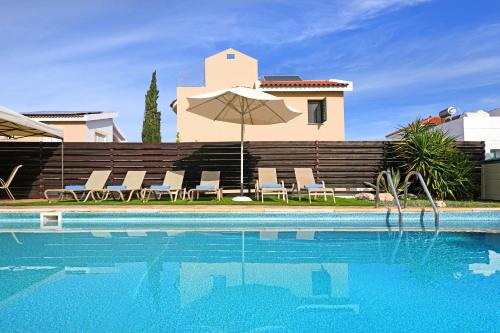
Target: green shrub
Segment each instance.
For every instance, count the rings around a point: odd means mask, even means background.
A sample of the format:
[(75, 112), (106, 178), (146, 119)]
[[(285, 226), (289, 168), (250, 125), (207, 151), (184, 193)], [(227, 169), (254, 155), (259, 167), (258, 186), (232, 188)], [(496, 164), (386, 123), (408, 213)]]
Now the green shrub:
[[(389, 168), (388, 170), (393, 180), (393, 182), (398, 198), (404, 191), (404, 179), (402, 179), (399, 169)], [(384, 176), (384, 177), (381, 178), (380, 183), (380, 191), (383, 192), (392, 193), (390, 186), (386, 179), (388, 178)], [(373, 184), (369, 182), (365, 182), (363, 183), (374, 190), (376, 190), (376, 184)]]
[(427, 125), (422, 124), (419, 118), (416, 121), (401, 129), (402, 133), (402, 140), (395, 143), (395, 152), (397, 157), (403, 161), (402, 168), (405, 174), (414, 171), (421, 173), (433, 197), (441, 200), (449, 198), (454, 199), (470, 197), (472, 188), (471, 177), (472, 166), (466, 156), (455, 147), (455, 139), (450, 137), (443, 131)]

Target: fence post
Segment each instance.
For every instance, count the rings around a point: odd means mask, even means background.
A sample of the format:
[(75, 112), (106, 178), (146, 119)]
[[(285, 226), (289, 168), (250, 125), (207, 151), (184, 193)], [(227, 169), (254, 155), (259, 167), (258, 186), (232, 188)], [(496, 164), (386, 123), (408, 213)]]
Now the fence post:
[(45, 191), (45, 187), (44, 178), (45, 180), (43, 169), (43, 143), (41, 140), (39, 143), (39, 161), (38, 165), (39, 171), (39, 183), (38, 187), (39, 193), (39, 198), (43, 198), (43, 192)]
[(383, 170), (387, 170), (389, 166), (388, 159), (389, 158), (390, 142), (388, 141), (384, 141), (383, 148)]
[(111, 146), (109, 153), (110, 159), (110, 164), (111, 174), (112, 180), (114, 177), (114, 148), (115, 144), (114, 142)]
[(315, 164), (314, 169), (315, 167), (316, 178), (319, 179), (320, 177), (320, 167), (319, 150), (319, 141), (316, 140), (315, 143)]

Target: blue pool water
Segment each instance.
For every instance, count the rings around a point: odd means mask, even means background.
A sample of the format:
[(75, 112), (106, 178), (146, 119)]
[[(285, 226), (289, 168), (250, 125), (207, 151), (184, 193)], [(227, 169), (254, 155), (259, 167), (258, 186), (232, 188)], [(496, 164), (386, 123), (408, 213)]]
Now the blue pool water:
[(257, 231), (205, 232), (149, 231), (64, 230), (56, 232), (0, 232), (0, 332), (435, 332), (498, 332), (500, 325), (500, 234), (488, 233), (377, 232), (317, 231)]

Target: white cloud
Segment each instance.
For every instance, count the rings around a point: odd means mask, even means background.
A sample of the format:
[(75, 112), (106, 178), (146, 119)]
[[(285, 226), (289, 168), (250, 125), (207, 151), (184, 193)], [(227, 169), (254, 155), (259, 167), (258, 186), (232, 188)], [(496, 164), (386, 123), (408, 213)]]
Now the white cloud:
[[(498, 71), (500, 71), (500, 56), (493, 56), (476, 59), (468, 59), (452, 62), (441, 62), (433, 64), (408, 67), (400, 67), (372, 72), (366, 75), (362, 75), (356, 86), (357, 91), (361, 92), (364, 91), (384, 90), (419, 85), (435, 85), (446, 82), (446, 84), (455, 88), (464, 88), (468, 87), (486, 85), (499, 82), (500, 78)], [(465, 82), (459, 80), (460, 78), (473, 76), (472, 80)], [(484, 73), (492, 75), (483, 76)]]
[[(151, 19), (146, 23), (136, 22), (131, 16), (126, 30), (108, 27), (102, 31), (80, 16), (76, 15), (75, 11), (90, 14), (96, 14), (90, 8), (95, 5), (102, 10), (115, 10), (109, 3), (91, 2), (86, 6), (80, 4), (73, 10), (68, 10), (65, 15), (60, 15), (64, 7), (54, 3), (29, 11), (26, 16), (32, 21), (23, 20), (23, 24), (17, 24), (9, 17), (10, 27), (18, 26), (25, 35), (29, 30), (48, 31), (54, 36), (42, 34), (46, 38), (40, 42), (45, 44), (40, 46), (39, 62), (77, 57), (81, 55), (103, 52), (139, 43), (153, 41), (176, 44), (180, 47), (228, 42), (235, 42), (251, 44), (270, 44), (275, 47), (280, 44), (294, 43), (344, 30), (353, 29), (374, 17), (406, 7), (420, 4), (430, 0), (362, 0), (358, 1), (341, 0), (337, 1), (290, 2), (286, 1), (271, 4), (267, 1), (261, 1), (231, 5), (226, 2), (182, 2), (173, 6), (166, 12), (151, 13)], [(60, 34), (65, 28), (74, 29), (80, 26), (74, 35), (64, 37)], [(60, 29), (56, 32), (50, 25), (51, 20), (56, 22)], [(116, 20), (120, 21), (123, 14), (117, 7), (116, 12)], [(16, 6), (11, 15), (19, 15), (23, 11)], [(40, 34), (36, 34), (27, 38), (35, 38)], [(115, 20), (110, 19), (111, 27)]]
[(155, 36), (153, 32), (146, 30), (141, 31), (139, 30), (106, 36), (99, 36), (95, 38), (87, 39), (74, 44), (67, 45), (54, 49), (52, 49), (48, 52), (37, 57), (38, 60), (52, 61), (60, 59), (65, 59), (88, 54), (93, 54), (110, 50), (117, 49), (128, 46), (153, 40), (159, 36)]
[[(316, 37), (344, 30), (353, 29), (359, 26), (358, 25), (379, 15), (398, 10), (405, 7), (421, 4), (431, 0), (373, 0), (349, 1), (337, 2), (322, 2), (316, 6), (308, 6), (309, 10), (305, 10), (305, 18), (310, 24), (300, 33), (296, 36), (288, 39), (289, 42), (300, 41), (307, 38)], [(304, 9), (296, 8), (300, 11)]]
[(493, 24), (480, 26), (466, 31), (460, 30), (452, 31), (445, 35), (430, 34), (420, 37), (406, 38), (402, 40), (389, 41), (384, 45), (376, 45), (372, 48), (367, 46), (365, 53), (358, 54), (358, 61), (359, 67), (352, 69), (348, 68), (344, 70), (349, 79), (355, 80), (356, 92), (378, 93), (391, 90), (428, 87), (441, 90), (452, 89), (461, 89), (477, 87), (500, 83), (500, 46), (496, 43), (492, 43), (493, 40), (500, 40), (500, 24)]

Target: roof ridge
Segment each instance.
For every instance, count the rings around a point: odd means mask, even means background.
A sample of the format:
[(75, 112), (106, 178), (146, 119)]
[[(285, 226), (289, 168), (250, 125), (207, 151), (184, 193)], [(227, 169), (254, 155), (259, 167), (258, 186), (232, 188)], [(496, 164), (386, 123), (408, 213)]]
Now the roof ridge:
[(261, 80), (260, 83), (262, 87), (271, 86), (338, 86), (347, 87), (350, 83), (340, 81), (321, 79), (323, 80), (313, 80), (291, 81), (269, 81)]

